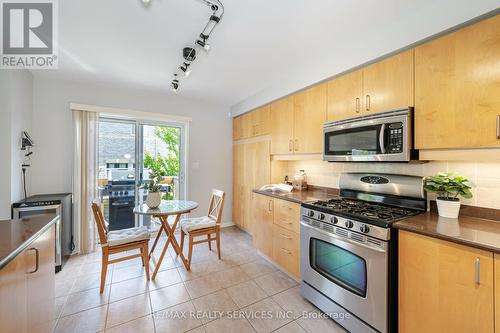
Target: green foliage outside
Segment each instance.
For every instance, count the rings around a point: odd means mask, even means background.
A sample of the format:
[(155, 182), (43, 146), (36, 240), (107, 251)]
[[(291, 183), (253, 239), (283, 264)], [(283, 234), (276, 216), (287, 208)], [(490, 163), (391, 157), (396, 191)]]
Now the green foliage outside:
[[(155, 136), (164, 142), (169, 153), (166, 157), (159, 154), (153, 155), (148, 152), (145, 152), (144, 161), (144, 168), (151, 170), (150, 178), (152, 183), (156, 183), (161, 189), (161, 184), (159, 184), (165, 177), (174, 176), (178, 176), (180, 169), (180, 156), (179, 152), (180, 132), (179, 128), (167, 127), (157, 127), (155, 130)], [(174, 185), (171, 183), (171, 191), (163, 195), (163, 199), (168, 200), (174, 199)], [(146, 189), (150, 189), (145, 186)]]
[(444, 200), (454, 201), (458, 200), (458, 195), (466, 199), (472, 198), (472, 192), (470, 191), (471, 187), (467, 178), (451, 173), (444, 173), (440, 172), (436, 176), (426, 177), (425, 182), (424, 189), (428, 192), (434, 192), (438, 194), (438, 198)]

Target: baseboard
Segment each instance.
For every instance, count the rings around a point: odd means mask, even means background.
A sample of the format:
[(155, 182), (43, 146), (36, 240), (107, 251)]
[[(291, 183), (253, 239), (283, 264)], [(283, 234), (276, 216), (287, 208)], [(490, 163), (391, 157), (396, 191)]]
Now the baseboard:
[(221, 222), (221, 228), (229, 227), (234, 226), (236, 225), (231, 221), (227, 222)]

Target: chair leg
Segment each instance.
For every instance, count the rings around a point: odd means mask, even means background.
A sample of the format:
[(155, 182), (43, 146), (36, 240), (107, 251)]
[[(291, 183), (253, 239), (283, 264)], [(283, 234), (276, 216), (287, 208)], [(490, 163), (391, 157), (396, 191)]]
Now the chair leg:
[(188, 258), (188, 264), (190, 267), (192, 258), (193, 244), (193, 236), (189, 235), (189, 241)]
[(142, 249), (141, 248), (142, 253), (142, 257), (145, 268), (147, 281), (148, 280), (150, 280), (149, 263), (148, 246), (148, 242), (145, 242)]
[(210, 252), (211, 250), (211, 244), (212, 238), (211, 240), (211, 235), (209, 232), (208, 237), (208, 246)]
[(101, 295), (103, 293), (106, 279), (108, 262), (108, 251), (107, 247), (103, 247), (102, 250), (102, 259), (101, 274), (100, 291)]
[(216, 243), (217, 247), (218, 259), (221, 260), (220, 242), (220, 228), (221, 227), (217, 226), (216, 231)]
[(140, 250), (142, 262), (143, 268), (145, 265), (144, 252), (144, 248), (140, 248)]
[(180, 248), (182, 252), (183, 250), (184, 242), (185, 234), (183, 230), (181, 228), (180, 234), (181, 232), (181, 237)]

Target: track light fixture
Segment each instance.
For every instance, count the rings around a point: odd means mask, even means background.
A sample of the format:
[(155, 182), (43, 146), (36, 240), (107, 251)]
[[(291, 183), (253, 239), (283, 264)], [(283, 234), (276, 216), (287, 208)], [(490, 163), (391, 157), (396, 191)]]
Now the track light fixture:
[[(209, 6), (212, 11), (212, 14), (209, 18), (208, 22), (196, 41), (194, 42), (194, 46), (198, 46), (208, 52), (212, 46), (207, 42), (216, 25), (221, 21), (224, 13), (224, 6), (220, 0), (199, 0)], [(196, 49), (193, 47), (184, 47), (182, 53), (184, 61), (178, 68), (170, 85), (172, 91), (176, 93), (178, 90), (180, 83), (178, 74), (182, 74), (186, 77), (190, 76), (191, 71), (189, 68), (192, 63), (196, 58)], [(152, 0), (142, 0), (145, 5)]]

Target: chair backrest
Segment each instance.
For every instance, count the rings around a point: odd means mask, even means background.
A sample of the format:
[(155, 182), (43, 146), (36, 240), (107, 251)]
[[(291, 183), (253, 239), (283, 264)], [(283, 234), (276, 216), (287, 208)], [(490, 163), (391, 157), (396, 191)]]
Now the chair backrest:
[(221, 221), (225, 198), (225, 192), (221, 190), (213, 189), (212, 188), (209, 207), (208, 216), (216, 220), (216, 222), (218, 225)]
[(107, 239), (106, 222), (105, 222), (99, 202), (94, 201), (92, 204), (92, 209), (98, 232), (101, 245), (103, 245), (107, 243)]

